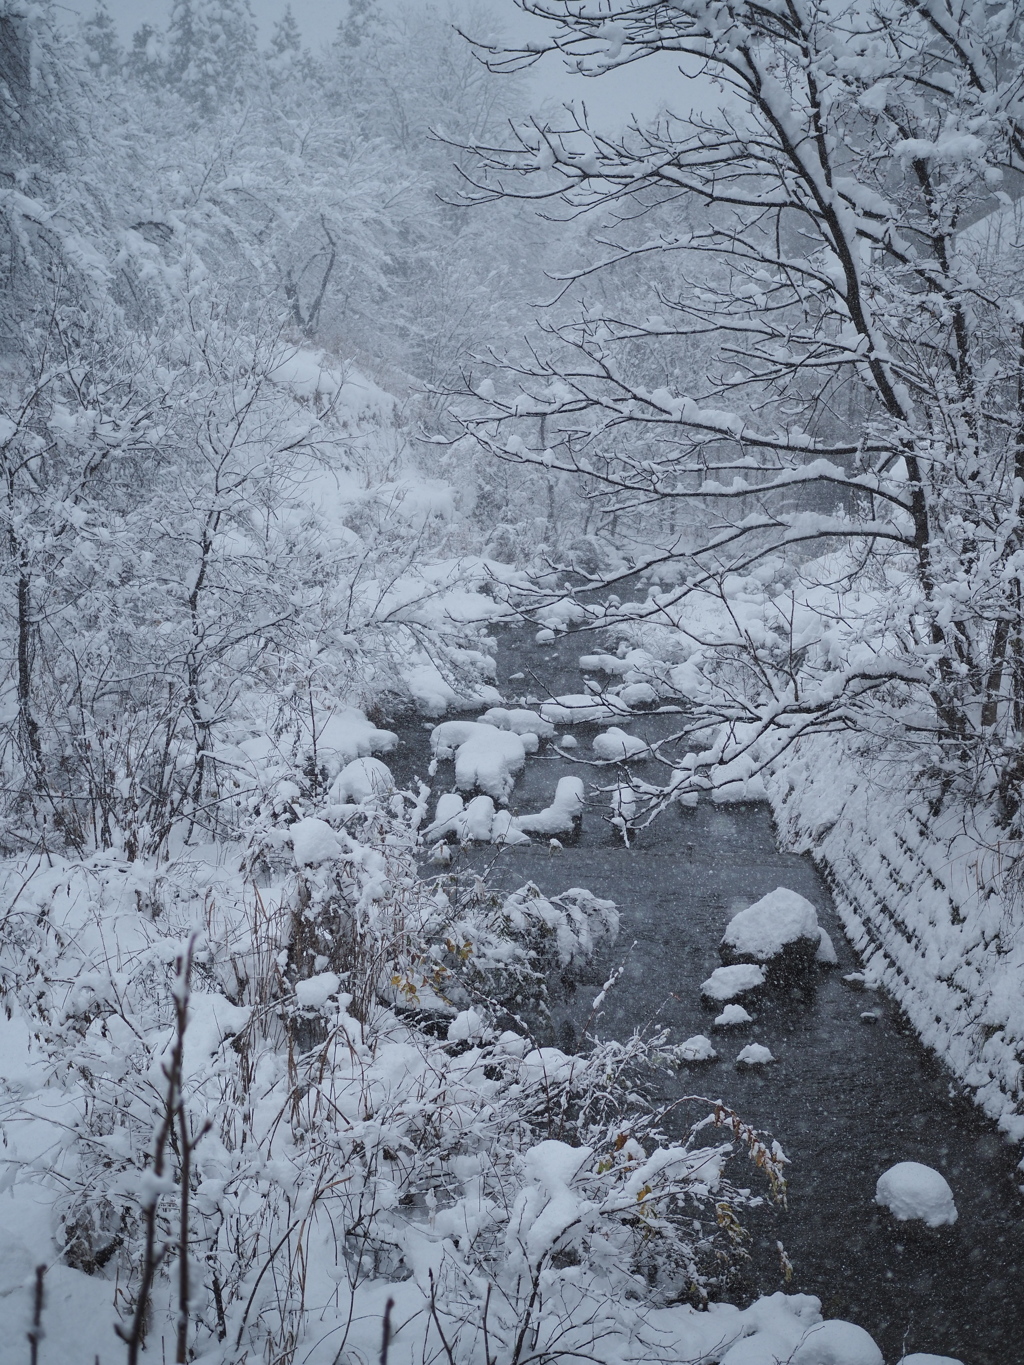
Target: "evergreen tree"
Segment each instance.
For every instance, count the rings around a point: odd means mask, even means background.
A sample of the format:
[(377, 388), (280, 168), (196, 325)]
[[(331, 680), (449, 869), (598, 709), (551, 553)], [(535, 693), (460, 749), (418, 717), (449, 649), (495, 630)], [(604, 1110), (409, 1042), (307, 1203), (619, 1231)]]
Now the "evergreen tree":
[(248, 0), (175, 0), (172, 10), (168, 46), (168, 78), (181, 94), (207, 115), (214, 113), (226, 103), (243, 95), (246, 76), (255, 55), (255, 27)]
[(371, 39), (375, 30), (379, 30), (382, 25), (382, 18), (377, 0), (349, 0), (349, 11), (347, 17), (339, 24), (338, 40), (341, 44), (350, 48), (358, 48)]
[(282, 18), (275, 23), (270, 43), (270, 56), (276, 59), (293, 60), (301, 51), (301, 34), (290, 5), (288, 5)]
[(132, 79), (144, 87), (151, 88), (162, 82), (164, 71), (164, 35), (150, 23), (144, 23), (133, 34), (131, 45), (126, 57), (125, 65), (127, 72)]
[(94, 12), (81, 26), (88, 61), (92, 69), (101, 76), (110, 76), (120, 69), (124, 54), (118, 39), (115, 25), (104, 0), (96, 0)]

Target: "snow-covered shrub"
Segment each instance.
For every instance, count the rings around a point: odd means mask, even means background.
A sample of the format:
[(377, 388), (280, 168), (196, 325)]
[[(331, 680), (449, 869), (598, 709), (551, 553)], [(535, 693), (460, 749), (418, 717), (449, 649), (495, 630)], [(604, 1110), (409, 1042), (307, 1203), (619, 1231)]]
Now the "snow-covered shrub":
[(640, 1331), (648, 1307), (715, 1295), (742, 1247), (737, 1213), (756, 1199), (725, 1173), (732, 1147), (747, 1150), (782, 1198), (784, 1157), (722, 1107), (696, 1100), (696, 1121), (682, 1141), (668, 1142), (642, 1091), (660, 1039), (594, 1044), (578, 1057), (534, 1043), (509, 997), (586, 957), (615, 925), (614, 907), (579, 890), (548, 900), (530, 886), (505, 899), (420, 879), (416, 830), (423, 798), (397, 795), (387, 804), (328, 809), (288, 824), (266, 823), (242, 862), (213, 848), (160, 867), (107, 855), (4, 865), (10, 907), (0, 954), (5, 1012), (0, 1113), (8, 1139), (3, 1168), (14, 1240), (49, 1206), (64, 1263), (85, 1274), (130, 1343), (178, 1340), (214, 1360), (288, 1359), (298, 1347), (364, 1350), (392, 1296), (398, 1335), (419, 1353), (445, 1337), (457, 1361), (477, 1360), (483, 1333), (511, 1361), (527, 1336), (555, 1358), (603, 1335)]

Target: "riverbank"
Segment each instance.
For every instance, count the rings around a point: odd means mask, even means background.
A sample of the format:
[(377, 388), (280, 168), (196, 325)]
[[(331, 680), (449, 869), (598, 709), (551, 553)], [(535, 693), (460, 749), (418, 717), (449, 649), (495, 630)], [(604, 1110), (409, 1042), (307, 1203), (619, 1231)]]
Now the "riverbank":
[(1024, 1141), (1024, 904), (1014, 904), (1000, 891), (1006, 855), (997, 830), (955, 805), (935, 816), (924, 803), (908, 804), (907, 787), (897, 766), (856, 757), (842, 738), (823, 736), (801, 741), (777, 767), (767, 787), (783, 846), (811, 856), (828, 881), (844, 931), (864, 961), (865, 970), (897, 1001), (924, 1044), (935, 1052), (1011, 1141)]

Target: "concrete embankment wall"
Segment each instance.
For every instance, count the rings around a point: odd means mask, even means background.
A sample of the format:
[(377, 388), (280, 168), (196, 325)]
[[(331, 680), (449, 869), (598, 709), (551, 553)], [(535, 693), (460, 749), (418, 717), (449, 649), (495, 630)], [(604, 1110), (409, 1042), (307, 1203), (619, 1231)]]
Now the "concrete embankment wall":
[(845, 929), (869, 971), (899, 1003), (925, 1044), (935, 1051), (1009, 1137), (1024, 1141), (1024, 899), (1001, 894), (1010, 850), (994, 826), (981, 824), (962, 810), (948, 810), (935, 817), (909, 793), (906, 776), (895, 763), (879, 763), (854, 754), (842, 738), (820, 737), (801, 741), (771, 777), (769, 791), (782, 843), (795, 851), (809, 852), (828, 879)]

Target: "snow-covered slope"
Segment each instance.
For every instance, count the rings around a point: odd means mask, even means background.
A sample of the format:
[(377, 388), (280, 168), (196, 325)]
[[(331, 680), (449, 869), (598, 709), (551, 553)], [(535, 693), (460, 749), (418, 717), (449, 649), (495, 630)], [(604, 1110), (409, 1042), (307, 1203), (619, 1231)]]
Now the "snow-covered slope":
[(924, 804), (911, 805), (892, 770), (853, 756), (838, 738), (804, 739), (777, 767), (769, 789), (782, 840), (797, 851), (808, 851), (827, 874), (845, 930), (865, 961), (866, 969), (897, 999), (925, 1044), (936, 1051), (1011, 1139), (1024, 1140), (1024, 910), (998, 891), (1002, 873), (998, 831), (954, 806), (934, 817)]

